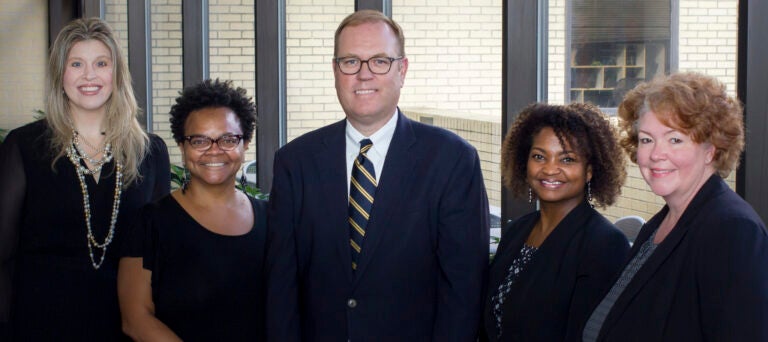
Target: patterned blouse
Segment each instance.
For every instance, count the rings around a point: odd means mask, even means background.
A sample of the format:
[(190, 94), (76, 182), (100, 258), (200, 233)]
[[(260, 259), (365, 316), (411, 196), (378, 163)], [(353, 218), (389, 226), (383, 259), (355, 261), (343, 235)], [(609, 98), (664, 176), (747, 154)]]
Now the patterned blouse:
[(496, 325), (498, 332), (498, 336), (500, 339), (502, 333), (501, 329), (502, 325), (503, 307), (506, 295), (510, 292), (511, 287), (519, 277), (519, 275), (526, 267), (530, 263), (538, 249), (537, 247), (530, 246), (524, 243), (517, 257), (512, 262), (509, 268), (506, 276), (503, 282), (499, 286), (497, 291), (491, 299), (492, 311), (496, 321)]

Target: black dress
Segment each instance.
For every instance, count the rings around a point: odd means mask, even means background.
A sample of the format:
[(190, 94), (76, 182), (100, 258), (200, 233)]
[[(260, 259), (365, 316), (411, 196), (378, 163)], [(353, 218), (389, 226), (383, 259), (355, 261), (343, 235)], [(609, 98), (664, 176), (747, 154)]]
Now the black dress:
[[(116, 276), (120, 245), (126, 231), (144, 205), (167, 194), (170, 189), (169, 159), (165, 143), (156, 136), (151, 135), (149, 152), (140, 167), (141, 179), (122, 191), (114, 239), (107, 249), (106, 259), (98, 270), (94, 269), (88, 252), (83, 197), (75, 169), (66, 156), (59, 158), (52, 169), (52, 155), (49, 148), (50, 134), (45, 121), (38, 121), (11, 131), (0, 148), (0, 258), (0, 322), (8, 322), (5, 339), (31, 341), (111, 341), (123, 339), (116, 290)], [(108, 234), (115, 189), (115, 175), (113, 161), (104, 166), (97, 184), (90, 175), (85, 177), (90, 199), (92, 229), (96, 239), (100, 244)], [(94, 259), (98, 262), (101, 250), (94, 249)]]
[(133, 231), (127, 254), (136, 257), (143, 257), (143, 267), (151, 271), (152, 295), (156, 317), (185, 341), (260, 341), (264, 339), (264, 317), (263, 264), (266, 234), (266, 202), (249, 197), (253, 208), (254, 222), (252, 229), (246, 234), (235, 236), (217, 234), (200, 225), (170, 195), (144, 209), (141, 220)]

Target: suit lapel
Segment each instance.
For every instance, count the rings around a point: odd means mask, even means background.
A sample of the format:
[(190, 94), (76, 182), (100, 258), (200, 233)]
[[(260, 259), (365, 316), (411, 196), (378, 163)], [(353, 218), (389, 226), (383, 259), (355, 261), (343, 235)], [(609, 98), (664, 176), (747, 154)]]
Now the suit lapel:
[[(656, 248), (632, 279), (619, 297), (608, 315), (601, 331), (600, 337), (604, 336), (610, 326), (622, 315), (629, 305), (638, 294), (653, 277), (656, 272), (680, 245), (687, 235), (692, 226), (691, 221), (695, 219), (699, 210), (710, 198), (715, 197), (710, 193), (715, 192), (717, 181), (722, 182), (719, 176), (713, 175), (702, 187), (686, 209), (676, 225), (665, 239)], [(668, 211), (668, 207), (666, 206), (645, 225), (638, 236), (642, 238), (636, 241), (631, 253), (633, 259), (641, 245), (651, 238), (654, 231), (658, 228)]]
[(314, 156), (315, 169), (318, 171), (323, 190), (322, 197), (326, 199), (323, 204), (327, 214), (327, 223), (323, 225), (327, 227), (335, 242), (336, 240), (340, 263), (347, 266), (343, 268), (350, 283), (353, 281), (349, 240), (348, 209), (348, 195), (347, 190), (345, 130), (346, 119), (336, 123), (322, 140), (322, 145)]
[[(512, 285), (511, 292), (522, 294), (510, 297), (504, 304), (505, 312), (514, 312), (521, 313), (525, 311), (523, 307), (524, 303), (537, 303), (537, 306), (547, 303), (552, 293), (550, 286), (554, 285), (554, 281), (538, 280), (545, 278), (556, 278), (560, 273), (559, 268), (565, 266), (561, 263), (563, 254), (567, 253), (575, 235), (580, 231), (584, 229), (593, 211), (585, 200), (568, 213), (538, 248), (536, 254), (518, 277), (517, 281)], [(524, 235), (520, 236), (514, 256), (516, 256), (538, 218), (538, 214), (535, 220), (529, 223)], [(531, 299), (531, 295), (543, 295), (545, 298)], [(530, 291), (531, 285), (543, 286)], [(507, 263), (512, 264), (510, 259)]]
[(371, 210), (371, 217), (368, 223), (357, 270), (353, 287), (357, 284), (361, 276), (366, 270), (383, 236), (392, 232), (390, 223), (392, 217), (397, 216), (397, 212), (400, 208), (399, 204), (403, 202), (403, 197), (411, 187), (413, 177), (409, 177), (418, 160), (409, 150), (417, 142), (410, 121), (398, 110), (396, 128), (386, 156), (381, 175), (379, 179), (373, 206)]
[(485, 297), (485, 308), (484, 312), (485, 320), (485, 328), (490, 341), (497, 341), (495, 324), (496, 320), (493, 314), (493, 306), (491, 301), (491, 297), (497, 294), (499, 286), (504, 282), (513, 259), (518, 255), (523, 244), (539, 217), (538, 211), (533, 213), (525, 215), (510, 223), (503, 230), (501, 238), (500, 248), (494, 256), (489, 268), (487, 293)]
[[(496, 288), (490, 289), (490, 295), (496, 294), (497, 288), (505, 279), (509, 266), (514, 258), (518, 255), (523, 244), (529, 235), (535, 223), (539, 217), (538, 212), (522, 217), (511, 224), (510, 229), (506, 229), (503, 234), (502, 239), (510, 239), (509, 243), (503, 243), (504, 248), (494, 256), (490, 269), (489, 280), (489, 284), (494, 284)], [(494, 267), (496, 264), (505, 265), (505, 267)]]

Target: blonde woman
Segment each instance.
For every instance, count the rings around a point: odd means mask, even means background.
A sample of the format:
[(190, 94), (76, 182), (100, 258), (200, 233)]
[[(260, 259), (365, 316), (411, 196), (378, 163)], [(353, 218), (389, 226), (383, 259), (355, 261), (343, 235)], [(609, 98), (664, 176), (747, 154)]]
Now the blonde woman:
[(160, 138), (146, 135), (137, 121), (139, 110), (134, 97), (126, 60), (109, 25), (97, 18), (75, 20), (62, 29), (52, 46), (47, 73), (46, 118), (11, 131), (0, 149), (0, 253), (0, 319), (5, 337), (15, 340), (51, 340), (114, 341), (122, 338), (116, 292), (116, 276), (120, 242), (123, 238), (124, 230), (139, 208), (169, 192), (169, 164), (166, 146)]

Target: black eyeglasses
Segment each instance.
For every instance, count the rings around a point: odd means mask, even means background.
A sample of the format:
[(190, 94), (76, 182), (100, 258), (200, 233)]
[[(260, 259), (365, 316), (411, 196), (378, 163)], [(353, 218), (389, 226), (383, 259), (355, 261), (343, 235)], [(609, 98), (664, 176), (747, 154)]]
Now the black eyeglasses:
[(356, 57), (343, 57), (335, 58), (334, 60), (343, 74), (350, 75), (357, 74), (361, 70), (363, 62), (367, 64), (370, 71), (374, 74), (386, 74), (389, 72), (394, 61), (402, 60), (405, 57), (401, 56), (399, 57), (374, 57), (367, 60), (362, 60)]
[(207, 136), (201, 135), (184, 136), (184, 140), (186, 140), (193, 149), (200, 151), (206, 151), (210, 149), (215, 142), (221, 150), (229, 151), (237, 147), (243, 138), (243, 135), (225, 134), (216, 139), (211, 138)]

